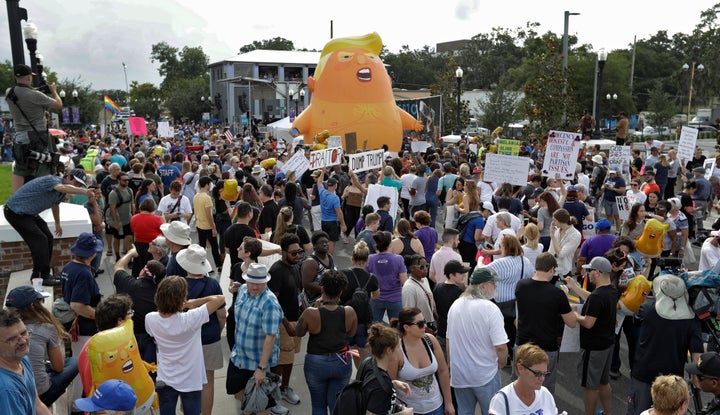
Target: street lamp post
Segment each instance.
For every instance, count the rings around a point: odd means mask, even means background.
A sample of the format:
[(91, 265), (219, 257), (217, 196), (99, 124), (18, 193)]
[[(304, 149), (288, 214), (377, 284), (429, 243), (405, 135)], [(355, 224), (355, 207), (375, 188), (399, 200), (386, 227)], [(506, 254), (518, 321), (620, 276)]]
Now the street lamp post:
[[(303, 110), (305, 107), (305, 100), (304, 102), (305, 96), (305, 89), (303, 88), (304, 89), (300, 89), (299, 93), (300, 97), (300, 100), (302, 103)], [(296, 114), (297, 112), (297, 106), (296, 108)]]
[(292, 88), (288, 90), (288, 94), (287, 96), (288, 100), (287, 105), (287, 114), (291, 121), (294, 119), (294, 116), (291, 114), (290, 107), (291, 102), (295, 101), (295, 92)]
[(563, 70), (566, 70), (568, 66), (568, 41), (569, 21), (569, 17), (572, 16), (580, 15), (580, 13), (565, 11), (564, 14), (564, 24), (563, 47)]
[(72, 124), (81, 124), (80, 117), (80, 113), (78, 95), (79, 95), (77, 89), (72, 89), (74, 90), (70, 93), (73, 99), (73, 104), (76, 104), (71, 107), (72, 113)]
[(22, 42), (23, 40), (21, 25), (22, 20), (28, 21), (27, 9), (19, 7), (19, 0), (6, 0), (6, 4), (8, 20), (13, 67), (19, 64), (25, 64), (24, 49)]
[(613, 103), (618, 100), (618, 95), (615, 93), (611, 94), (609, 92), (606, 96), (606, 100), (608, 101), (610, 109), (611, 117), (612, 115), (614, 106)]
[(126, 90), (128, 104), (129, 106), (129, 99), (130, 99), (127, 75), (127, 66), (123, 61), (122, 64), (124, 72), (124, 76), (125, 80)]
[(686, 72), (689, 68), (691, 70), (690, 77), (689, 94), (688, 98), (687, 115), (688, 126), (689, 125), (690, 119), (691, 107), (693, 91), (693, 86), (695, 71), (697, 68), (697, 71), (702, 72), (704, 69), (704, 65), (701, 63), (696, 66), (696, 62), (692, 62), (692, 64), (690, 67), (686, 62), (682, 67)]
[[(30, 55), (30, 67), (34, 73), (38, 73), (37, 66), (37, 59), (36, 55), (37, 47), (37, 42), (38, 30), (36, 25), (32, 22), (28, 22), (23, 28), (23, 32), (25, 39), (26, 44)], [(39, 83), (37, 75), (33, 75), (33, 86), (37, 87)]]
[(595, 119), (596, 121), (595, 126), (595, 130), (593, 135), (593, 139), (602, 139), (602, 134), (600, 130), (601, 108), (602, 85), (603, 79), (603, 74), (604, 68), (607, 58), (607, 52), (603, 49), (599, 49), (597, 56), (598, 67), (597, 76), (597, 100), (596, 98), (597, 105)]
[(461, 87), (462, 83), (463, 71), (461, 67), (458, 67), (455, 72), (457, 83), (457, 102), (456, 125), (456, 130), (457, 134), (460, 134), (461, 128)]

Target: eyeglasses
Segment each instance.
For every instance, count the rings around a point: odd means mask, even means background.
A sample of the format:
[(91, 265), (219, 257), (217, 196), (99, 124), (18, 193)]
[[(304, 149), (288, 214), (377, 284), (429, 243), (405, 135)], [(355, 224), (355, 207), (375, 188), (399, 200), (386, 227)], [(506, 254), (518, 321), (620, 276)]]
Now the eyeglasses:
[(21, 340), (29, 340), (30, 336), (31, 336), (32, 332), (31, 330), (26, 330), (23, 332), (19, 334), (21, 335), (17, 336), (14, 336), (6, 340), (3, 340), (4, 343), (11, 345), (15, 345)]
[(300, 249), (293, 251), (289, 251), (288, 253), (293, 256), (298, 256), (304, 252), (304, 250)]
[(416, 325), (419, 329), (423, 329), (425, 326), (427, 322), (424, 320), (420, 320), (420, 321), (409, 323), (407, 324), (410, 325)]
[(631, 187), (638, 187), (638, 184), (634, 183), (633, 184), (632, 182)]
[(426, 264), (415, 264), (415, 268), (416, 267), (420, 269), (427, 269), (428, 267), (428, 265)]
[(529, 371), (537, 378), (546, 377), (550, 375), (551, 373), (550, 371), (546, 371), (544, 372), (536, 370), (533, 369), (523, 364), (522, 366)]

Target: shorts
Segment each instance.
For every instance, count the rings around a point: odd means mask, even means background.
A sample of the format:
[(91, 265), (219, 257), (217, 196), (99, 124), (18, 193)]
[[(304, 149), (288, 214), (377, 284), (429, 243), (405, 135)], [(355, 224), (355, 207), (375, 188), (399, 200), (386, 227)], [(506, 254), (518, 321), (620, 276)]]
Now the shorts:
[[(290, 336), (287, 332), (283, 324), (280, 325), (279, 346), (280, 350), (278, 364), (281, 365), (294, 364), (295, 354), (300, 352), (301, 339), (300, 337)], [(297, 322), (289, 322), (294, 327)]]
[(619, 213), (618, 209), (617, 204), (614, 200), (612, 202), (604, 199), (602, 201), (603, 212), (604, 211), (606, 216), (619, 216)]
[(589, 389), (597, 389), (601, 385), (605, 385), (609, 383), (609, 372), (610, 370), (614, 345), (612, 345), (608, 348), (603, 350), (591, 350), (581, 349), (581, 357), (578, 363), (578, 370), (580, 377), (582, 387)]
[(130, 224), (126, 224), (128, 225), (123, 225), (123, 235), (121, 236), (118, 232), (116, 228), (108, 225), (106, 225), (106, 234), (111, 235), (113, 235), (115, 239), (121, 240), (128, 236), (132, 236), (133, 234)]
[(206, 370), (218, 370), (222, 368), (224, 360), (221, 343), (222, 342), (218, 341), (213, 343), (204, 345), (202, 345), (204, 362)]
[(341, 229), (339, 221), (321, 221), (321, 229), (329, 235), (329, 241), (337, 242), (340, 238)]
[[(242, 369), (236, 367), (230, 360), (228, 367), (226, 382), (226, 392), (230, 395), (234, 395), (244, 390), (248, 382), (254, 375), (254, 370)], [(275, 406), (275, 402), (272, 397), (269, 396), (268, 408)], [(277, 367), (270, 368), (270, 372), (277, 373)]]
[(368, 335), (367, 330), (367, 325), (362, 323), (358, 323), (355, 335), (352, 337), (347, 337), (349, 346), (356, 346), (359, 348), (364, 348), (367, 344)]

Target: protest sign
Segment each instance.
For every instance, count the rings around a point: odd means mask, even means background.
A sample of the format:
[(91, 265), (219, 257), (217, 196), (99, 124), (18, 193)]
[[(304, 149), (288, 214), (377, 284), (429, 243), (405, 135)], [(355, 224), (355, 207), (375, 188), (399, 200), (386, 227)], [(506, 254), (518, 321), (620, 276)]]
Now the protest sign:
[(685, 126), (683, 126), (680, 135), (678, 145), (677, 153), (677, 157), (681, 160), (683, 165), (687, 162), (693, 159), (696, 145), (697, 145), (698, 129)]
[(546, 146), (546, 154), (542, 170), (542, 176), (555, 178), (558, 175), (560, 179), (567, 180), (572, 179), (575, 175), (575, 169), (577, 161), (577, 157), (581, 146), (581, 134), (577, 133), (550, 130)]
[[(583, 222), (583, 229), (582, 236), (583, 234), (583, 239), (587, 240), (589, 238), (596, 235), (595, 225), (593, 222), (589, 222), (585, 220)], [(595, 209), (591, 207), (589, 209), (588, 207), (589, 216), (593, 217), (594, 219), (595, 215), (594, 216)]]
[(426, 141), (413, 141), (409, 144), (411, 144), (411, 149), (413, 153), (422, 153), (426, 152), (427, 148), (429, 147), (429, 143)]
[(297, 151), (285, 164), (281, 167), (281, 171), (286, 174), (290, 171), (294, 170), (298, 178), (302, 176), (310, 167), (310, 162), (305, 156), (303, 151)]
[(478, 145), (476, 144), (469, 144), (468, 147), (468, 152), (471, 154), (477, 154), (478, 149)]
[(527, 185), (528, 174), (529, 170), (530, 159), (526, 157), (511, 156), (491, 153), (486, 154), (485, 172), (483, 181), (497, 183), (509, 183), (515, 185), (523, 186)]
[(705, 160), (703, 166), (705, 169), (705, 173), (704, 175), (705, 179), (710, 180), (713, 174), (715, 167), (715, 159), (711, 159), (709, 160)]
[(518, 156), (520, 151), (520, 146), (521, 142), (519, 140), (509, 139), (498, 139), (498, 154), (514, 156)]
[(380, 150), (376, 150), (354, 154), (348, 154), (348, 169), (356, 173), (383, 167), (383, 160), (384, 150)]
[(339, 136), (329, 136), (327, 142), (327, 147), (330, 148), (337, 148), (342, 147), (342, 138)]
[(632, 156), (631, 152), (632, 150), (630, 146), (611, 146), (609, 150), (608, 159), (608, 166), (611, 168), (617, 168), (621, 173), (621, 175), (627, 178), (630, 173), (630, 167), (632, 160)]
[(162, 121), (158, 122), (157, 133), (158, 131), (158, 137), (165, 138), (169, 138), (173, 137), (173, 128), (171, 127), (170, 126), (168, 121)]
[(333, 148), (324, 150), (312, 151), (310, 154), (310, 169), (314, 170), (339, 164), (341, 164), (342, 160), (343, 152), (342, 148)]
[(128, 119), (130, 131), (131, 134), (141, 136), (147, 136), (147, 127), (145, 121), (143, 117), (129, 117)]
[(631, 205), (628, 196), (616, 196), (616, 202), (618, 209), (620, 220), (624, 222), (628, 220), (631, 208)]
[(378, 210), (377, 199), (382, 196), (386, 196), (390, 198), (390, 209), (388, 213), (392, 216), (394, 222), (396, 218), (399, 205), (398, 204), (398, 190), (394, 187), (373, 184), (369, 184), (367, 194), (365, 199), (365, 203), (373, 206), (375, 212)]

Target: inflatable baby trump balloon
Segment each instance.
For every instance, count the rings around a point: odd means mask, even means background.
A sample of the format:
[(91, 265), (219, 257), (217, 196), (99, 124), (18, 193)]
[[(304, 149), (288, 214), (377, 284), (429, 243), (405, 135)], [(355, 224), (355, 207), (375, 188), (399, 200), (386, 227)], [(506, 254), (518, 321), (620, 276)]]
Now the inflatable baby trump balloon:
[(152, 406), (154, 410), (158, 408), (157, 398), (154, 389), (154, 383), (149, 375), (149, 371), (156, 372), (156, 366), (145, 362), (141, 359), (135, 337), (133, 333), (133, 321), (129, 319), (117, 327), (97, 333), (89, 340), (88, 351), (88, 357), (90, 361), (92, 373), (93, 392), (100, 384), (109, 379), (123, 380), (132, 387), (138, 398), (136, 408)]
[(307, 144), (311, 144), (312, 138), (323, 130), (328, 130), (331, 135), (344, 137), (348, 133), (356, 133), (357, 148), (377, 149), (386, 143), (390, 151), (399, 151), (401, 147), (403, 130), (422, 130), (422, 123), (396, 105), (392, 90), (391, 79), (379, 57), (382, 46), (382, 41), (379, 35), (374, 32), (363, 36), (340, 38), (329, 41), (324, 47), (313, 77), (308, 78), (308, 87), (312, 94), (310, 105), (293, 121), (291, 133), (295, 136), (302, 134)]
[(645, 301), (648, 295), (650, 295), (652, 291), (652, 282), (648, 280), (645, 276), (640, 275), (630, 280), (626, 289), (621, 296), (616, 307), (626, 315), (630, 316), (634, 315)]
[(636, 246), (638, 251), (647, 256), (656, 257), (661, 254), (663, 246), (663, 238), (669, 227), (669, 224), (664, 224), (655, 219), (650, 219), (645, 225), (643, 232), (636, 242)]

